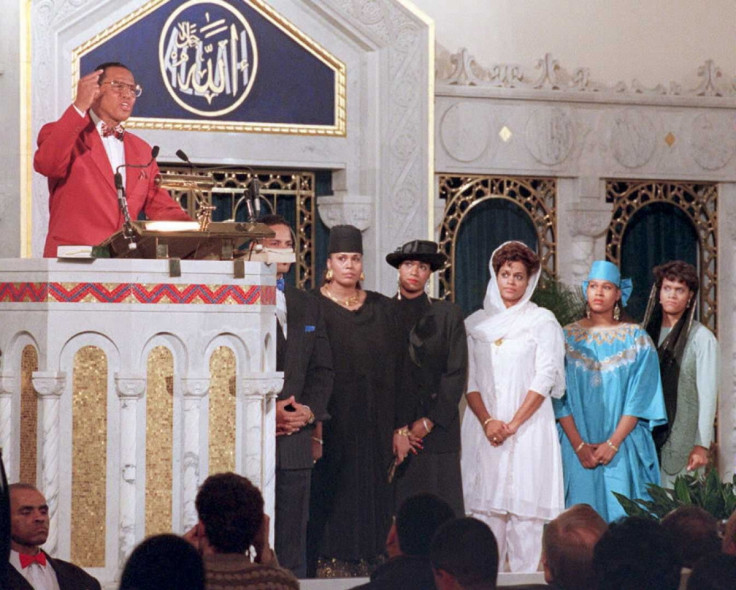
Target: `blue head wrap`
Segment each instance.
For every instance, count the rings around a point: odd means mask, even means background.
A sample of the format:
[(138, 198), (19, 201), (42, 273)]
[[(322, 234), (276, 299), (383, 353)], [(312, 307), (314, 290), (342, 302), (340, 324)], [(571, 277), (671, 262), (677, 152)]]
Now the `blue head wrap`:
[(590, 280), (603, 280), (611, 282), (621, 290), (621, 297), (622, 305), (625, 307), (633, 288), (631, 278), (621, 279), (619, 268), (611, 262), (603, 260), (598, 260), (593, 262), (587, 279), (583, 281), (582, 286), (583, 296), (587, 298), (587, 293), (588, 285)]

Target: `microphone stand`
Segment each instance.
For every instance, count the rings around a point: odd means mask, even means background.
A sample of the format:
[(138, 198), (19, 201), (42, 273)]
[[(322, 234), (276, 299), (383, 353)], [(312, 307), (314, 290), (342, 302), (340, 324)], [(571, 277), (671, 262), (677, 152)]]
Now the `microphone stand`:
[(123, 166), (119, 166), (115, 173), (115, 184), (117, 192), (117, 196), (118, 204), (124, 219), (123, 226), (123, 235), (126, 240), (128, 240), (128, 246), (129, 250), (135, 250), (137, 247), (137, 237), (132, 224), (124, 188), (122, 175), (119, 170)]
[(151, 153), (151, 159), (145, 164), (122, 164), (116, 168), (114, 177), (117, 194), (118, 205), (123, 217), (123, 236), (128, 242), (129, 251), (137, 249), (137, 241), (138, 237), (133, 226), (131, 217), (129, 212), (121, 170), (126, 167), (133, 168), (147, 168), (152, 164), (158, 154), (159, 150), (159, 146), (153, 146)]
[[(180, 149), (174, 153), (178, 158), (189, 166), (192, 173), (195, 171), (209, 173), (217, 171), (224, 171), (245, 168), (251, 175), (251, 181), (233, 207), (233, 212), (231, 221), (235, 221), (238, 209), (245, 202), (248, 213), (248, 222), (253, 224), (260, 216), (261, 208), (260, 184), (256, 172), (249, 166), (228, 165), (212, 166), (205, 166), (201, 167), (193, 163), (184, 151)], [(267, 207), (273, 213), (273, 209), (268, 201), (264, 200)]]

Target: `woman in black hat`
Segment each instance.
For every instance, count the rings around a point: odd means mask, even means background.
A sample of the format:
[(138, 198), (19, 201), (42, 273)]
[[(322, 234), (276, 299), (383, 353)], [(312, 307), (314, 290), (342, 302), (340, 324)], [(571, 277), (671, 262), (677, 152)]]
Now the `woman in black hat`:
[[(398, 464), (396, 479), (396, 507), (409, 497), (420, 492), (433, 493), (445, 500), (459, 517), (464, 515), (462, 484), (460, 466), (460, 423), (458, 405), (465, 391), (468, 363), (467, 340), (461, 308), (449, 302), (431, 299), (424, 290), (432, 273), (445, 265), (446, 257), (433, 241), (415, 240), (405, 244), (386, 256), (386, 261), (398, 270), (399, 289), (395, 302), (403, 334), (402, 342), (408, 353), (405, 362), (402, 392), (397, 401), (397, 421), (400, 426), (394, 435)], [(414, 446), (407, 455), (407, 448), (412, 442)]]
[(309, 544), (312, 572), (324, 576), (368, 575), (384, 550), (392, 509), (392, 487), (388, 484), (387, 473), (393, 459), (392, 437), (395, 426), (395, 397), (402, 364), (398, 326), (391, 301), (379, 293), (363, 290), (359, 282), (364, 279), (362, 259), (363, 250), (360, 230), (352, 226), (342, 225), (331, 228), (325, 282), (319, 290), (321, 307), (332, 349), (334, 376), (333, 392), (327, 410), (331, 418), (323, 424), (323, 458), (317, 463), (313, 478)]

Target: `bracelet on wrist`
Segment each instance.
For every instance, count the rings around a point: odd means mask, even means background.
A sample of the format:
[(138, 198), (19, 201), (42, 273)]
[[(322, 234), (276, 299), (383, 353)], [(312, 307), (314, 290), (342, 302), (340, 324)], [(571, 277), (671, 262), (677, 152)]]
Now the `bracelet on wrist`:
[(618, 447), (612, 443), (612, 442), (609, 438), (606, 442), (608, 446), (614, 450), (616, 452), (620, 451), (619, 450), (619, 447)]
[(427, 434), (428, 434), (432, 431), (431, 430), (428, 425), (426, 418), (422, 418), (422, 424)]
[(585, 441), (581, 441), (579, 445), (576, 447), (575, 452), (576, 454), (586, 445)]
[(315, 436), (313, 436), (311, 437), (312, 441), (316, 442), (321, 445), (324, 445), (324, 440)]
[(487, 417), (482, 423), (482, 426), (484, 427), (491, 421), (495, 419), (491, 416)]
[(395, 434), (408, 437), (410, 433), (410, 432), (407, 426), (400, 428), (395, 430)]

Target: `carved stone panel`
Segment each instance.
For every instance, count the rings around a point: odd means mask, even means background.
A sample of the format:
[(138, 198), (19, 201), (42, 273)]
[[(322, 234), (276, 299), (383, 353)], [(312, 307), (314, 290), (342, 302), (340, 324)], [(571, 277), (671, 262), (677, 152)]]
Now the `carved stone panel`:
[(656, 148), (656, 137), (655, 128), (649, 117), (641, 111), (633, 109), (627, 109), (615, 115), (611, 131), (611, 150), (617, 162), (627, 168), (637, 168), (645, 165), (651, 158)]
[(526, 128), (526, 145), (529, 151), (537, 161), (547, 166), (557, 165), (565, 161), (568, 157), (575, 143), (575, 130), (571, 113), (566, 109), (555, 107), (543, 107), (534, 110), (529, 117)]
[(440, 140), (448, 155), (461, 162), (472, 162), (480, 158), (491, 146), (490, 118), (488, 108), (479, 102), (463, 101), (453, 105), (443, 114), (440, 125)]

